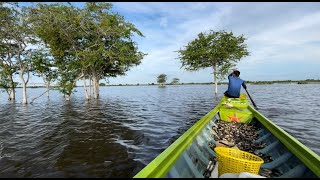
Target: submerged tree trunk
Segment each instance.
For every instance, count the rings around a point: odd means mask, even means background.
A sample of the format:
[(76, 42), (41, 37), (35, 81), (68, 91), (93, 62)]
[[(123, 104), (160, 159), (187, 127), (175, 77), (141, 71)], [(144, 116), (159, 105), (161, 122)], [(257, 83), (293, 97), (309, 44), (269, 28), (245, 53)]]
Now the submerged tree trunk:
[(8, 77), (10, 82), (10, 86), (9, 90), (10, 88), (9, 92), (10, 90), (9, 100), (11, 101), (15, 101), (15, 91), (14, 82), (12, 76), (13, 75), (9, 75)]
[(21, 66), (20, 78), (22, 82), (23, 92), (23, 104), (27, 104), (27, 94), (26, 87), (29, 80), (29, 72), (28, 70), (27, 76), (27, 80), (25, 80), (23, 76), (25, 69), (22, 67)]
[[(73, 88), (76, 87), (76, 84), (79, 79), (83, 78), (84, 75), (82, 73), (82, 75), (76, 78), (72, 83), (72, 87), (70, 90), (70, 87), (68, 87), (68, 88), (65, 94), (64, 95), (64, 96), (66, 100), (66, 101), (70, 101), (72, 93)], [(70, 86), (68, 85), (67, 83), (67, 86)]]
[(65, 94), (65, 97), (66, 101), (70, 101), (70, 97), (71, 98), (69, 94)]
[(94, 95), (94, 99), (98, 99), (99, 97), (99, 78), (95, 75), (94, 74), (92, 80), (93, 78), (93, 85)]
[(91, 81), (92, 83), (91, 75), (89, 77), (89, 98), (91, 98), (91, 91), (92, 93), (91, 88), (92, 90)]
[(50, 86), (50, 82), (49, 80), (46, 84), (47, 90), (47, 97), (49, 97)]
[(90, 100), (90, 98), (87, 90), (86, 83), (86, 78), (84, 75), (83, 79), (83, 83), (85, 92), (86, 100)]
[[(23, 104), (27, 104), (27, 89), (26, 91), (27, 84), (29, 80), (30, 76), (30, 71), (28, 66), (28, 62), (26, 65), (22, 60), (21, 57), (22, 54), (21, 53), (25, 51), (26, 45), (23, 43), (25, 42), (19, 42), (18, 46), (19, 46), (17, 58), (17, 63), (19, 64), (20, 68), (20, 78), (22, 82), (23, 92)], [(23, 78), (25, 72), (27, 72), (27, 78), (25, 81), (24, 76)], [(32, 56), (32, 52), (30, 52), (30, 60)]]
[(218, 86), (217, 82), (216, 71), (216, 64), (214, 64), (213, 69), (214, 72), (213, 73), (214, 78), (215, 90), (215, 97), (217, 97), (218, 90), (217, 86)]
[(27, 100), (26, 91), (26, 84), (24, 83), (22, 83), (23, 89), (23, 104), (27, 104)]
[(49, 97), (50, 85), (50, 81), (47, 81), (46, 78), (43, 77), (43, 81), (45, 84), (47, 89), (46, 94), (47, 92), (47, 97)]
[(99, 80), (101, 80), (97, 78), (96, 81), (96, 90), (97, 94), (96, 92), (97, 96), (96, 98), (98, 99), (100, 94), (99, 89), (100, 91), (99, 86)]

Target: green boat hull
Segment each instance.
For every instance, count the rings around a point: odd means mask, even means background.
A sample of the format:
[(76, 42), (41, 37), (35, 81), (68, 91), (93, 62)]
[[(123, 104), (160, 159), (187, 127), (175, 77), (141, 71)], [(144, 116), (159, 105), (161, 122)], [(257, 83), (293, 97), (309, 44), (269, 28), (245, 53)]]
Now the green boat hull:
[[(255, 142), (263, 142), (268, 145), (258, 151), (272, 157), (273, 161), (261, 165), (261, 168), (266, 168), (271, 169), (276, 168), (281, 173), (280, 178), (315, 178), (320, 177), (320, 157), (315, 153), (285, 131), (265, 117), (250, 105), (246, 98), (232, 98), (231, 101), (224, 97), (217, 106), (197, 122), (173, 143), (152, 161), (144, 168), (133, 177), (136, 178), (161, 178), (165, 177), (170, 178), (204, 178), (203, 174), (209, 162), (209, 159), (216, 156), (215, 152), (209, 147), (209, 143), (216, 144), (216, 141), (211, 137), (212, 127), (223, 116), (228, 118), (224, 120), (237, 121), (243, 123), (248, 123), (262, 128), (257, 132), (261, 137)], [(246, 112), (242, 114), (236, 114), (237, 111)]]

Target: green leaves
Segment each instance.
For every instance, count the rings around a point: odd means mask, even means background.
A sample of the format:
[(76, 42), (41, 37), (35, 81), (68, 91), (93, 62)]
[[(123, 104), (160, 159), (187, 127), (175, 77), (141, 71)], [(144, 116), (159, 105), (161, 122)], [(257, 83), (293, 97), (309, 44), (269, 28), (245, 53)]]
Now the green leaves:
[(214, 79), (216, 86), (215, 91), (215, 95), (217, 95), (217, 79), (223, 79), (227, 75), (229, 68), (233, 67), (241, 58), (249, 55), (246, 44), (243, 43), (246, 39), (243, 35), (239, 36), (234, 36), (232, 32), (220, 31), (214, 31), (212, 30), (208, 33), (199, 33), (197, 38), (190, 42), (184, 48), (177, 51), (182, 64), (181, 68), (191, 71), (196, 71), (200, 69), (211, 67), (213, 68)]
[(34, 75), (38, 75), (41, 76), (48, 82), (52, 81), (57, 78), (57, 73), (55, 69), (54, 62), (54, 60), (52, 56), (48, 50), (42, 48), (34, 51), (31, 60), (31, 65)]
[(238, 62), (241, 58), (250, 55), (244, 42), (246, 39), (243, 35), (239, 36), (234, 36), (232, 32), (219, 31), (217, 32), (211, 30), (209, 33), (199, 33), (197, 38), (192, 41), (183, 49), (178, 50), (179, 55), (182, 65), (186, 70), (195, 71), (203, 68), (212, 67), (215, 65), (224, 67), (224, 65), (229, 66), (234, 63)]
[(166, 83), (167, 77), (167, 75), (165, 74), (161, 74), (157, 77), (157, 81), (159, 84), (163, 84)]
[(169, 84), (179, 84), (180, 79), (178, 78), (173, 78), (172, 82)]
[(145, 54), (139, 51), (137, 45), (132, 40), (132, 36), (135, 34), (143, 36), (141, 32), (137, 29), (130, 22), (126, 22), (122, 15), (111, 13), (112, 4), (104, 2), (88, 2), (83, 9), (77, 8), (71, 5), (64, 5), (59, 3), (47, 4), (38, 4), (27, 9), (29, 21), (34, 31), (44, 42), (49, 49), (54, 59), (54, 63), (58, 70), (60, 83), (64, 92), (70, 94), (69, 90), (72, 89), (74, 82), (81, 76), (85, 76), (92, 75), (99, 79), (106, 77), (114, 77), (120, 75), (124, 75), (132, 66), (139, 65), (142, 59)]

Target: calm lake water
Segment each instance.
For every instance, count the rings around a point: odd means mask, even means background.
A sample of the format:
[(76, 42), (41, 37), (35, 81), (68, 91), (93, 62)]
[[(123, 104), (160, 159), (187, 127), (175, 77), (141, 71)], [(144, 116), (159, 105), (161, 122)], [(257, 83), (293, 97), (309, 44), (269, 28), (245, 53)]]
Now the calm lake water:
[[(46, 95), (36, 99), (33, 104), (23, 105), (21, 89), (17, 89), (17, 101), (13, 104), (8, 102), (6, 94), (0, 92), (0, 177), (70, 177), (74, 178), (99, 177), (132, 177), (150, 162), (197, 121), (217, 105), (227, 86), (222, 84), (218, 88), (218, 100), (215, 100), (213, 92), (215, 88), (211, 85), (185, 85), (183, 86), (169, 86), (162, 88), (155, 86), (125, 86), (101, 87), (100, 99), (86, 103), (84, 95), (83, 88), (79, 87), (72, 97), (71, 102), (66, 102), (61, 94), (57, 91), (51, 91), (49, 100)], [(252, 85), (248, 84), (248, 90), (262, 114), (271, 120), (308, 147), (320, 155), (320, 98), (319, 94), (320, 84), (290, 84)], [(28, 89), (28, 100), (43, 93), (46, 89), (40, 88)]]

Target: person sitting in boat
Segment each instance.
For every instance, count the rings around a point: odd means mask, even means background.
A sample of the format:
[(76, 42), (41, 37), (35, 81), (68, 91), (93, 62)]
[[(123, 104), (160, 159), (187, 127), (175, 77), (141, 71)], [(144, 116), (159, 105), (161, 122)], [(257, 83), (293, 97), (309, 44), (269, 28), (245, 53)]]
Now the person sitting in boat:
[(236, 69), (233, 69), (233, 71), (228, 77), (229, 82), (227, 91), (223, 94), (227, 97), (230, 98), (239, 98), (240, 94), (241, 87), (242, 85), (245, 90), (247, 87), (244, 80), (243, 80), (239, 78), (240, 75), (240, 71)]

